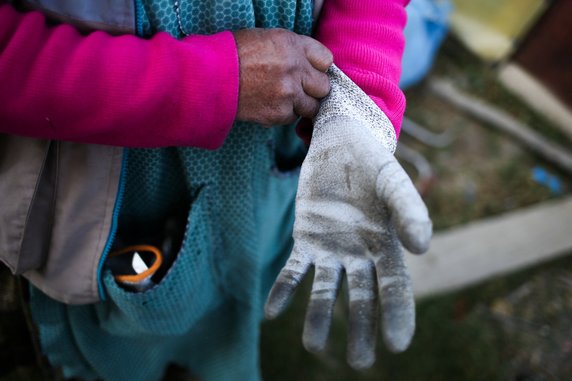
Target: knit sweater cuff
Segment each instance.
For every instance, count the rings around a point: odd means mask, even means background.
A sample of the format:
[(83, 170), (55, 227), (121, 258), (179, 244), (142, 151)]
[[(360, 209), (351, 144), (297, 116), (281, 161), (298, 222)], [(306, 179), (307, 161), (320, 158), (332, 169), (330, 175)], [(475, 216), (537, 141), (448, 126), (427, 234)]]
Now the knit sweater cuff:
[(316, 38), (329, 48), (334, 53), (334, 60), (338, 67), (372, 98), (391, 121), (398, 136), (405, 107), (405, 99), (398, 85), (401, 72), (401, 61), (404, 45), (403, 31), (406, 20), (405, 6), (408, 1), (400, 0), (329, 0), (324, 3), (316, 34)]

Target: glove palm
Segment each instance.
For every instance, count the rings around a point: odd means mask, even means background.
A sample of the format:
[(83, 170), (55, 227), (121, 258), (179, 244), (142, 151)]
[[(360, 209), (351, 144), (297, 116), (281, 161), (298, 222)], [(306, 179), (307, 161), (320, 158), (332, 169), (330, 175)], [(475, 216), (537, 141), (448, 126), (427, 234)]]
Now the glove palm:
[(271, 291), (266, 307), (266, 316), (271, 319), (283, 311), (298, 285), (312, 266), (316, 269), (304, 328), (303, 343), (309, 351), (321, 351), (325, 347), (335, 302), (344, 272), (347, 277), (349, 300), (348, 362), (356, 369), (371, 367), (375, 359), (375, 341), (380, 304), (384, 338), (389, 349), (396, 352), (406, 349), (413, 334), (415, 323), (414, 301), (409, 277), (402, 253), (401, 242), (410, 252), (420, 253), (427, 250), (431, 234), (431, 225), (426, 208), (410, 180), (392, 154), (396, 142), (389, 119), (335, 66), (329, 72), (332, 89), (329, 96), (323, 100), (319, 114), (316, 118), (310, 148), (301, 170), (296, 203), (293, 250)]

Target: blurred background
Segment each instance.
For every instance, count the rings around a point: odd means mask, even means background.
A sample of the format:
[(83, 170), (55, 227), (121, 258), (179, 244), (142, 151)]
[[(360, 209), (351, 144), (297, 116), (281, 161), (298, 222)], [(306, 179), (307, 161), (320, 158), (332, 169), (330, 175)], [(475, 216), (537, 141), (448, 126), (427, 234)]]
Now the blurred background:
[(309, 354), (302, 348), (301, 337), (310, 281), (283, 318), (263, 324), (262, 365), (264, 380), (552, 380), (572, 380), (572, 123), (572, 1), (529, 0), (411, 0), (408, 11), (402, 85), (409, 100), (397, 155), (423, 195), (434, 221), (435, 234), (429, 254), (420, 257), (408, 256), (417, 302), (417, 331), (410, 348), (402, 354), (388, 353), (379, 342), (377, 363), (367, 372), (355, 372), (345, 364), (347, 306), (344, 294), (340, 297), (327, 351), (322, 355)]

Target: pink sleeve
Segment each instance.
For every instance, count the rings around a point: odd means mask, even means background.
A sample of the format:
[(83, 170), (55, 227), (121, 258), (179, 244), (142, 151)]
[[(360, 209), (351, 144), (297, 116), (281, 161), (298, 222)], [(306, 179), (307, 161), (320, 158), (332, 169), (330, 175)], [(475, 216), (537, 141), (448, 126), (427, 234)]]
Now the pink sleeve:
[(103, 32), (95, 32), (83, 37), (72, 26), (47, 27), (43, 16), (36, 12), (20, 14), (10, 6), (0, 4), (0, 132), (42, 138), (135, 147), (192, 146), (213, 149), (222, 144), (231, 127), (237, 111), (239, 70), (235, 41), (230, 31), (208, 36), (195, 36), (179, 41), (164, 33), (160, 33), (148, 40), (129, 35), (113, 37)]
[(366, 92), (390, 119), (398, 136), (405, 108), (405, 98), (398, 86), (401, 73), (401, 62), (404, 46), (403, 30), (406, 22), (405, 6), (409, 0), (324, 0), (315, 37), (333, 52), (335, 64)]

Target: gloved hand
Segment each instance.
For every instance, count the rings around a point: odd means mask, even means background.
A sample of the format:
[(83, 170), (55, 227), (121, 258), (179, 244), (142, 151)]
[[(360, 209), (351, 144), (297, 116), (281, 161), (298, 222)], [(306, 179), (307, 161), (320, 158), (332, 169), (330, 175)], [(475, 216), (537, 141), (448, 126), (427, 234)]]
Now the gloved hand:
[(271, 290), (265, 309), (266, 318), (274, 318), (284, 310), (298, 285), (312, 266), (316, 269), (304, 327), (303, 344), (310, 351), (324, 350), (331, 322), (333, 309), (343, 274), (347, 277), (349, 304), (348, 362), (355, 369), (369, 368), (375, 362), (375, 349), (378, 316), (381, 316), (383, 334), (387, 347), (394, 352), (404, 351), (411, 341), (415, 324), (414, 302), (409, 275), (404, 260), (401, 244), (414, 253), (422, 253), (428, 249), (432, 228), (426, 207), (407, 175), (393, 156), (396, 141), (393, 127), (383, 112), (350, 80), (334, 65), (329, 71), (331, 92), (323, 101), (315, 122), (310, 148), (301, 170), (295, 208), (294, 246), (290, 257)]

